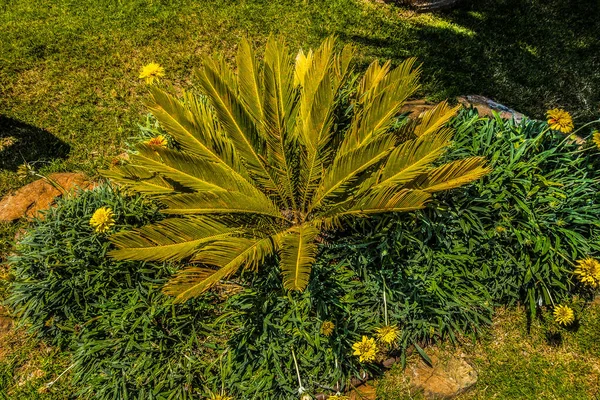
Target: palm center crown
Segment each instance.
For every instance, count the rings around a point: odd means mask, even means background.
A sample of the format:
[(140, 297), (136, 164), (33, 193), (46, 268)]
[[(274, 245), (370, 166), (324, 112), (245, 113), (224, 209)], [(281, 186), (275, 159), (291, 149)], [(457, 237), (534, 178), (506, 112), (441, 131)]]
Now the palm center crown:
[(458, 112), (443, 102), (414, 120), (401, 122), (398, 118), (402, 105), (418, 88), (419, 71), (412, 58), (391, 69), (391, 63), (372, 62), (360, 79), (351, 69), (353, 50), (349, 45), (336, 52), (334, 38), (328, 38), (316, 51), (300, 52), (294, 57), (282, 42), (270, 39), (260, 62), (247, 41), (240, 42), (235, 71), (219, 58), (207, 58), (197, 76), (202, 95), (184, 94), (182, 100), (155, 86), (147, 107), (176, 144), (173, 148), (143, 144), (138, 145), (129, 162), (104, 173), (116, 182), (158, 198), (167, 207), (162, 211), (169, 216), (160, 222), (113, 235), (112, 240), (116, 247), (110, 254), (119, 259), (167, 261), (184, 260), (188, 266), (180, 270), (164, 288), (180, 302), (196, 296), (242, 268), (256, 269), (266, 256), (277, 252), (285, 289), (302, 290), (306, 287), (317, 252), (320, 232), (342, 225), (349, 217), (365, 217), (377, 213), (402, 212), (423, 208), (433, 192), (454, 188), (479, 178), (488, 172), (481, 157), (468, 158), (441, 165), (435, 163), (450, 143), (452, 131), (444, 125)]

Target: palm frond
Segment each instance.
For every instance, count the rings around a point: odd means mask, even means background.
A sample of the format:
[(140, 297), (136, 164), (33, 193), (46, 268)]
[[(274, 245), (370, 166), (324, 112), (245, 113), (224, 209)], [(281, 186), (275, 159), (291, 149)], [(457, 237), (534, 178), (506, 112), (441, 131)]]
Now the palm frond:
[(198, 75), (201, 85), (216, 111), (220, 123), (229, 138), (233, 142), (234, 146), (251, 176), (268, 194), (279, 195), (280, 200), (285, 198), (271, 176), (271, 172), (262, 160), (266, 152), (266, 142), (259, 129), (231, 86), (233, 78), (229, 77), (232, 73), (229, 68), (223, 66), (215, 60), (210, 59), (205, 62), (204, 67)]
[(323, 214), (322, 218), (327, 224), (332, 222), (327, 219), (337, 219), (347, 216), (365, 216), (378, 213), (397, 212), (405, 212), (417, 210), (423, 208), (431, 196), (431, 194), (427, 192), (419, 190), (388, 188), (376, 191), (364, 196), (351, 207), (347, 209), (339, 208), (331, 210)]
[(306, 286), (310, 277), (311, 267), (315, 260), (318, 248), (315, 240), (320, 231), (314, 225), (308, 224), (303, 224), (291, 228), (284, 234), (281, 240), (280, 259), (280, 266), (283, 277), (284, 287), (289, 290), (303, 290)]
[(443, 127), (448, 121), (456, 115), (461, 106), (459, 105), (452, 108), (448, 105), (446, 101), (443, 101), (433, 108), (423, 113), (419, 118), (419, 123), (415, 129), (414, 134), (419, 137), (436, 131)]
[(187, 215), (214, 214), (250, 214), (267, 216), (272, 218), (281, 219), (285, 219), (278, 208), (265, 196), (260, 192), (249, 195), (238, 192), (231, 192), (222, 191), (218, 192), (207, 192), (184, 194), (180, 194), (166, 197), (161, 201), (168, 207), (161, 211), (166, 214)]
[(255, 121), (261, 121), (264, 114), (263, 97), (262, 99), (263, 88), (263, 84), (262, 76), (260, 72), (255, 53), (247, 39), (242, 39), (238, 48), (237, 59), (237, 84), (239, 88), (239, 95), (246, 108)]
[(109, 252), (109, 256), (119, 259), (150, 261), (182, 260), (193, 255), (204, 245), (219, 238), (229, 237), (238, 230), (228, 227), (216, 221), (207, 218), (189, 217), (187, 218), (171, 218), (127, 232), (122, 232), (111, 236), (110, 240), (118, 248)]
[(372, 92), (373, 88), (377, 86), (387, 75), (391, 67), (391, 61), (387, 61), (382, 65), (380, 65), (378, 60), (374, 60), (369, 66), (365, 72), (361, 80), (357, 89), (357, 101), (359, 104), (364, 103), (369, 101), (365, 96)]
[(300, 182), (298, 190), (301, 197), (300, 206), (305, 209), (322, 179), (325, 163), (332, 153), (328, 146), (332, 135), (333, 112), (338, 92), (348, 76), (350, 62), (353, 54), (353, 48), (347, 45), (339, 56), (334, 52), (335, 38), (330, 36), (311, 57), (311, 62), (306, 69), (301, 90), (300, 107), (300, 115), (298, 119), (299, 139), (303, 145), (300, 160)]
[(394, 148), (395, 138), (391, 135), (382, 135), (373, 139), (367, 144), (348, 153), (341, 156), (337, 155), (333, 163), (327, 170), (319, 188), (315, 195), (310, 208), (311, 210), (326, 207), (328, 202), (336, 202), (340, 199), (333, 200), (341, 196), (343, 200), (352, 195), (352, 188), (365, 170), (375, 165), (386, 158)]
[(241, 237), (233, 237), (226, 240), (214, 242), (207, 246), (197, 255), (193, 261), (215, 266), (220, 268), (214, 269), (201, 266), (191, 266), (181, 270), (164, 286), (163, 290), (166, 294), (176, 296), (174, 302), (180, 303), (197, 296), (204, 292), (221, 280), (230, 276), (242, 267), (254, 269), (260, 264), (265, 257), (273, 253), (276, 249), (276, 242), (271, 237), (256, 239), (249, 239)]
[(295, 139), (294, 125), (297, 112), (297, 91), (294, 84), (294, 78), (293, 59), (285, 46), (270, 38), (266, 45), (264, 64), (264, 116), (263, 123), (266, 135), (268, 150), (268, 155), (265, 162), (272, 167), (274, 178), (285, 194), (286, 207), (295, 208), (295, 190), (296, 178), (294, 172), (293, 150)]
[(401, 185), (414, 179), (421, 174), (427, 171), (431, 163), (443, 154), (445, 148), (450, 142), (452, 131), (448, 129), (445, 129), (435, 134), (421, 136), (416, 139), (407, 141), (401, 144), (394, 149), (388, 158), (380, 173), (376, 187), (381, 187), (395, 185)]
[(247, 192), (251, 192), (255, 189), (249, 182), (239, 175), (231, 173), (231, 170), (222, 164), (170, 149), (153, 147), (146, 145), (137, 145), (138, 153), (131, 156), (130, 160), (131, 165), (151, 170), (187, 188), (199, 191), (210, 190), (223, 190)]
[[(368, 143), (372, 138), (387, 132), (407, 98), (419, 88), (418, 80), (421, 69), (413, 67), (417, 59), (412, 58), (407, 60), (373, 84), (361, 83), (365, 86), (370, 88), (358, 100), (358, 110), (355, 114), (350, 128), (340, 146), (338, 154), (343, 155)], [(376, 73), (377, 68), (373, 68)]]
[(121, 166), (115, 167), (109, 170), (99, 170), (101, 175), (117, 183), (137, 192), (155, 196), (162, 196), (176, 192), (172, 185), (158, 174), (142, 167), (127, 164)]
[(455, 188), (471, 182), (480, 178), (491, 172), (491, 168), (485, 166), (485, 158), (481, 157), (471, 157), (469, 158), (454, 161), (436, 168), (418, 177), (412, 182), (408, 186), (412, 188), (419, 189), (431, 193)]

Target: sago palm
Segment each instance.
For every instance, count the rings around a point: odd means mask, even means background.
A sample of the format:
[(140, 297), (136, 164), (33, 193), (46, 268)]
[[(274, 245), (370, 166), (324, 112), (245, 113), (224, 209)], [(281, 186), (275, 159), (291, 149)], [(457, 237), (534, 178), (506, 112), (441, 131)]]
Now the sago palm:
[(302, 290), (306, 287), (317, 252), (320, 233), (344, 224), (349, 218), (367, 217), (376, 213), (404, 212), (422, 208), (434, 192), (454, 188), (479, 178), (488, 172), (482, 158), (470, 158), (439, 165), (434, 164), (450, 143), (451, 130), (443, 126), (458, 110), (442, 103), (415, 120), (400, 125), (398, 117), (401, 106), (418, 87), (419, 70), (412, 58), (392, 69), (390, 63), (372, 62), (360, 80), (351, 71), (352, 48), (346, 45), (341, 52), (334, 51), (335, 40), (329, 37), (316, 51), (300, 52), (294, 57), (281, 42), (269, 39), (261, 62), (247, 41), (241, 41), (234, 70), (217, 58), (207, 58), (197, 76), (201, 96), (184, 93), (182, 100), (158, 88), (153, 88), (148, 108), (176, 143), (173, 149), (142, 143), (128, 163), (107, 173), (112, 179), (137, 191), (156, 196), (167, 207), (162, 211), (170, 217), (158, 223), (111, 237), (117, 248), (110, 255), (120, 259), (147, 260), (182, 260), (185, 265), (165, 287), (165, 292), (177, 296), (176, 301), (184, 301), (199, 294), (242, 268), (257, 269), (266, 256), (277, 253), (285, 289)]

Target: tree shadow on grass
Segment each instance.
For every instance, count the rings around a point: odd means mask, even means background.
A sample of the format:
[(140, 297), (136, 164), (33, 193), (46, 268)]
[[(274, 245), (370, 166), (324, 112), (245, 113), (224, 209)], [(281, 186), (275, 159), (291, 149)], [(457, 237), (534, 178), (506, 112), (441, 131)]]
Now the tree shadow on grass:
[(584, 0), (573, 2), (558, 0), (473, 0), (463, 2), (454, 10), (434, 14), (410, 15), (398, 8), (398, 17), (380, 19), (377, 35), (355, 31), (352, 27), (337, 33), (345, 42), (354, 42), (366, 47), (371, 56), (384, 59), (389, 58), (399, 61), (409, 56), (416, 56), (423, 66), (425, 90), (437, 99), (469, 94), (479, 94), (490, 97), (512, 108), (538, 118), (543, 117), (544, 111), (553, 107), (563, 107), (578, 117), (589, 119), (600, 116), (600, 2), (596, 0)]
[(47, 131), (27, 124), (12, 118), (0, 114), (0, 170), (16, 171), (24, 162), (32, 163), (41, 162), (46, 162), (58, 159), (63, 159), (67, 157), (70, 151), (70, 146)]

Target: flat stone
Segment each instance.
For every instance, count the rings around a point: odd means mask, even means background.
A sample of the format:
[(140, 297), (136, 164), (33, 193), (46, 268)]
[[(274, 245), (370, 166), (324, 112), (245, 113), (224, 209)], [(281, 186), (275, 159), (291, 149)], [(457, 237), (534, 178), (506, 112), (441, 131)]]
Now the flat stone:
[(469, 95), (465, 96), (457, 97), (457, 101), (465, 107), (471, 107), (475, 108), (480, 116), (492, 117), (494, 112), (499, 113), (502, 118), (509, 119), (514, 118), (517, 123), (521, 122), (525, 116), (525, 115), (508, 107), (496, 102), (493, 100), (483, 96), (477, 95)]
[[(12, 194), (7, 195), (0, 200), (0, 222), (10, 222), (15, 221), (21, 218), (34, 216), (38, 211), (47, 209), (54, 203), (55, 199), (64, 193), (53, 185), (46, 179), (43, 178), (22, 187)], [(53, 173), (47, 177), (55, 182), (66, 191), (70, 191), (76, 188), (87, 189), (93, 187), (93, 183), (88, 180), (84, 174), (80, 173)]]
[(414, 365), (407, 367), (404, 373), (409, 379), (411, 387), (416, 391), (421, 391), (427, 400), (451, 399), (465, 392), (477, 382), (478, 374), (464, 359), (448, 354), (441, 354), (437, 352), (429, 355), (432, 362), (432, 366), (427, 365), (422, 359)]
[(347, 394), (350, 400), (376, 400), (376, 388), (367, 382), (355, 388)]
[(400, 113), (407, 113), (409, 118), (416, 118), (420, 116), (424, 112), (430, 110), (436, 106), (436, 104), (431, 104), (426, 101), (421, 99), (422, 100), (414, 100), (406, 101), (400, 109)]

